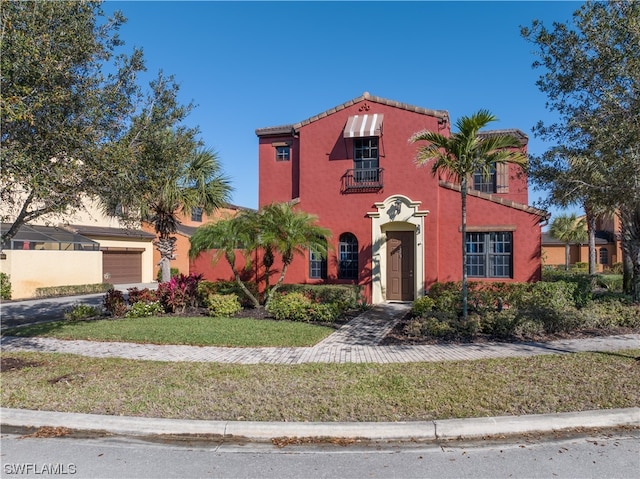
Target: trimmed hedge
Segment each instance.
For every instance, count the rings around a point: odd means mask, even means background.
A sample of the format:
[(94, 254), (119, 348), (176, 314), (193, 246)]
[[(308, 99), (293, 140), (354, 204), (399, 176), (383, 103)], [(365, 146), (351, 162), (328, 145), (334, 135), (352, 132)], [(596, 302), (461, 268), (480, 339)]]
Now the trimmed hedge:
[(35, 292), (36, 297), (41, 298), (60, 296), (68, 296), (98, 293), (104, 293), (113, 288), (113, 285), (108, 283), (98, 283), (94, 284), (78, 285), (57, 286), (37, 288)]

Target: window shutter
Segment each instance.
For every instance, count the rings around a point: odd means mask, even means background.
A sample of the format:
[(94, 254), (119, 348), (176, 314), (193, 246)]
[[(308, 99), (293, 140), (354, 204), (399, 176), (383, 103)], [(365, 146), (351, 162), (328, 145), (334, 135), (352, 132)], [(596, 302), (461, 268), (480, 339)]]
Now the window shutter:
[(505, 163), (497, 163), (496, 166), (496, 193), (509, 193), (509, 164)]

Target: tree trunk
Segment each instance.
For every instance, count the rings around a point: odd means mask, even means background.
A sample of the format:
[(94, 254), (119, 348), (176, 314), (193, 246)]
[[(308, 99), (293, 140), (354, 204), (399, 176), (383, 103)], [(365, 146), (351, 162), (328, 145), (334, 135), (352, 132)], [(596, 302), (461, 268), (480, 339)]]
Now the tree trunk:
[(462, 224), (461, 222), (462, 248), (462, 314), (465, 321), (468, 317), (468, 290), (467, 267), (467, 250), (466, 246), (467, 214), (467, 178), (463, 177), (461, 180), (461, 216)]
[(570, 245), (569, 243), (565, 243), (565, 271), (569, 271), (570, 255)]
[(236, 268), (235, 256), (230, 255), (226, 254), (225, 257), (227, 261), (231, 267), (231, 271), (233, 271), (233, 275), (236, 279), (236, 282), (244, 292), (253, 304), (253, 308), (260, 309), (260, 303), (257, 299), (251, 292), (240, 278), (240, 274)]
[(161, 282), (165, 282), (170, 281), (171, 277), (170, 270), (170, 262), (166, 257), (162, 257), (159, 262), (158, 265), (160, 266), (161, 274)]
[(160, 252), (161, 259), (158, 264), (161, 266), (161, 282), (167, 282), (171, 280), (170, 261), (175, 258), (174, 251), (175, 253), (175, 248), (176, 238), (167, 236), (165, 237), (161, 236), (158, 240), (154, 242), (156, 249)]
[(588, 210), (586, 211), (587, 221), (588, 240), (589, 260), (589, 275), (595, 275), (597, 272), (596, 247), (595, 244), (596, 223), (596, 219), (594, 215)]
[(271, 290), (267, 292), (267, 296), (265, 304), (265, 308), (268, 308), (268, 306), (275, 293), (279, 287), (280, 287), (283, 282), (288, 268), (288, 264), (284, 263), (281, 273), (276, 283)]

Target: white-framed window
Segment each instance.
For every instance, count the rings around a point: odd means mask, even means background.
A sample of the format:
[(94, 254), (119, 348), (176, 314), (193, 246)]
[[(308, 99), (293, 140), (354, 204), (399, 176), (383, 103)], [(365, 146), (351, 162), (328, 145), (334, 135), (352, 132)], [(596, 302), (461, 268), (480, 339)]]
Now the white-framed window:
[(472, 277), (510, 278), (513, 277), (513, 260), (512, 256), (513, 248), (513, 237), (512, 232), (477, 232), (467, 233), (466, 241), (467, 263), (467, 276)]
[(280, 145), (275, 147), (276, 161), (289, 161), (290, 159), (290, 146), (288, 145)]
[(322, 255), (318, 249), (310, 248), (309, 253), (309, 277), (315, 279), (327, 279), (327, 257)]
[(379, 181), (379, 156), (378, 137), (354, 138), (354, 180), (357, 182), (375, 182)]

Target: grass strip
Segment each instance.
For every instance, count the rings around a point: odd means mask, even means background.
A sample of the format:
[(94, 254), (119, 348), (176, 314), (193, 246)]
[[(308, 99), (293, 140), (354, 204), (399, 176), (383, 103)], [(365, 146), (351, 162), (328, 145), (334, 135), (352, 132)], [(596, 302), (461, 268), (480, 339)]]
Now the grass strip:
[(312, 346), (333, 332), (334, 328), (305, 323), (244, 318), (184, 317), (146, 317), (140, 318), (105, 319), (90, 321), (67, 322), (63, 321), (38, 324), (6, 331), (6, 335), (25, 337), (39, 336), (65, 339), (162, 344), (172, 344), (204, 346), (255, 347), (299, 347)]
[(640, 350), (629, 350), (616, 353), (588, 353), (433, 363), (378, 364), (231, 365), (212, 363), (176, 363), (92, 358), (53, 353), (3, 353), (1, 402), (4, 407), (98, 414), (217, 420), (286, 421), (408, 421), (504, 415), (537, 414), (640, 406)]

